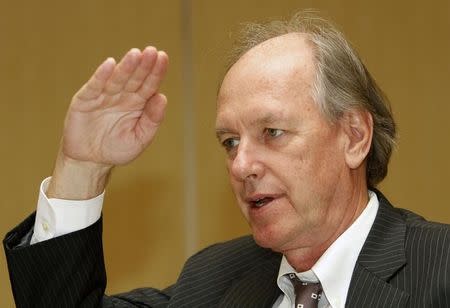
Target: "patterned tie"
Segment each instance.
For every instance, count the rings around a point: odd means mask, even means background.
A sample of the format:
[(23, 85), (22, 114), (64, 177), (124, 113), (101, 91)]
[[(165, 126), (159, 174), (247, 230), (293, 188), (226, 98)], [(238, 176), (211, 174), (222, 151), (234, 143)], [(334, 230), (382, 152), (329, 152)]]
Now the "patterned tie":
[(290, 273), (288, 275), (294, 287), (296, 296), (295, 301), (295, 308), (317, 308), (319, 300), (321, 296), (322, 288), (320, 283), (309, 283), (303, 282), (298, 278), (296, 274)]

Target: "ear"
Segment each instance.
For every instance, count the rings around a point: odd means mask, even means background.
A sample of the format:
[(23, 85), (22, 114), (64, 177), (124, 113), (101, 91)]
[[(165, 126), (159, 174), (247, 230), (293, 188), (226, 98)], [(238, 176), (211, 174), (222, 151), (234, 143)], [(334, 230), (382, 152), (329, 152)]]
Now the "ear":
[(349, 168), (356, 169), (363, 163), (369, 152), (371, 145), (373, 130), (373, 120), (372, 116), (368, 111), (362, 110), (352, 110), (345, 113), (341, 120), (341, 124), (346, 137), (345, 148), (345, 161)]

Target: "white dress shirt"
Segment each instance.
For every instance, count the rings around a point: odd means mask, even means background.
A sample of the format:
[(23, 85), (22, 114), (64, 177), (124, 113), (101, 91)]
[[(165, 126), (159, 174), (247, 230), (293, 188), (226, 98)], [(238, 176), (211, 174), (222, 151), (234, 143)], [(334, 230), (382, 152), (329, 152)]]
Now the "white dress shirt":
[(294, 308), (295, 294), (293, 286), (289, 278), (283, 275), (290, 273), (296, 273), (300, 280), (307, 282), (321, 283), (323, 290), (318, 306), (320, 308), (340, 308), (345, 306), (349, 286), (356, 261), (375, 219), (378, 210), (379, 204), (378, 198), (374, 192), (369, 191), (369, 203), (361, 214), (346, 231), (339, 236), (323, 254), (310, 270), (299, 273), (288, 263), (286, 258), (283, 256), (280, 266), (277, 282), (278, 286), (283, 292), (274, 304), (273, 308)]
[(33, 235), (30, 243), (32, 244), (80, 230), (89, 226), (96, 222), (101, 217), (102, 206), (104, 197), (104, 193), (94, 198), (87, 200), (68, 200), (47, 198), (46, 193), (50, 177), (44, 180), (41, 184), (38, 201)]
[[(294, 308), (295, 295), (293, 286), (289, 278), (283, 275), (290, 273), (296, 273), (300, 280), (308, 282), (318, 282), (322, 284), (323, 292), (319, 302), (319, 308), (339, 308), (344, 307), (351, 278), (356, 261), (376, 217), (379, 205), (378, 199), (375, 193), (369, 191), (369, 203), (361, 214), (345, 232), (341, 234), (338, 238), (323, 254), (310, 270), (300, 273), (296, 272), (283, 255), (277, 281), (278, 286), (283, 292), (274, 304), (273, 308)], [(37, 208), (35, 224), (31, 244), (80, 230), (89, 226), (94, 223), (100, 218), (104, 197), (104, 193), (94, 198), (87, 200), (76, 200), (50, 199), (45, 195), (50, 177), (46, 178), (41, 184)]]

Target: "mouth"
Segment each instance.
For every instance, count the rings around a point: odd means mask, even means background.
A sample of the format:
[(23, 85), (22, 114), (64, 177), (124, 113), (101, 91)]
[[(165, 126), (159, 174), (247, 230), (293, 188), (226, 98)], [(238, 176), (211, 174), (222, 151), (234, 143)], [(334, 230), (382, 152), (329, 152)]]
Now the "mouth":
[(252, 206), (259, 208), (264, 206), (272, 201), (275, 198), (268, 197), (264, 197), (250, 202)]
[(250, 197), (246, 199), (247, 203), (249, 204), (251, 208), (261, 208), (268, 205), (269, 204), (277, 198), (277, 196), (271, 195), (260, 195), (256, 196)]

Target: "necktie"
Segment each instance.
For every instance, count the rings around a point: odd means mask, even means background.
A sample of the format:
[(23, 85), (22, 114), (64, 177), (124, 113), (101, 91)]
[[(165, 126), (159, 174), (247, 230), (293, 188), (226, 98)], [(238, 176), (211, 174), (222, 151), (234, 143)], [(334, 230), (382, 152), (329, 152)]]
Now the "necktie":
[(295, 308), (317, 308), (320, 297), (321, 296), (322, 288), (320, 283), (311, 283), (303, 282), (294, 274), (292, 273), (287, 275), (293, 284), (296, 296), (295, 301)]

